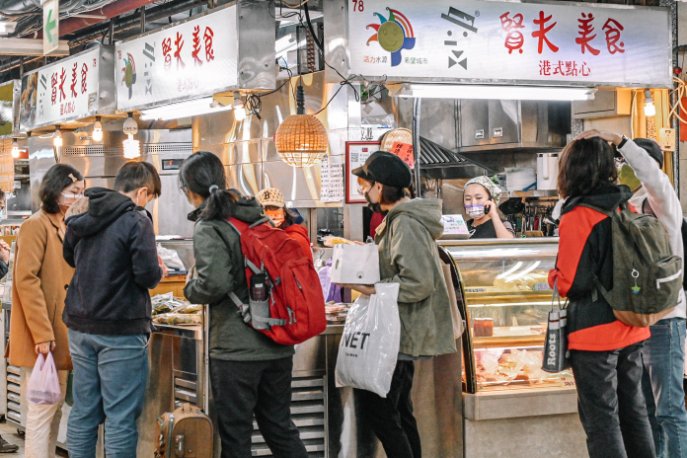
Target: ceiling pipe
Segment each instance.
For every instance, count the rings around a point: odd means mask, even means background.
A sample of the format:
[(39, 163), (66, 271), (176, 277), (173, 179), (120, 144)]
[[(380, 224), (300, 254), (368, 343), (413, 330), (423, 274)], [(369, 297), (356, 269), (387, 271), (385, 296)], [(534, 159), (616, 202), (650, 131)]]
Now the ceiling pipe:
[(112, 18), (142, 7), (153, 2), (155, 0), (120, 0), (107, 5), (99, 9), (89, 11), (89, 14), (100, 16), (100, 18), (92, 18), (72, 17), (60, 22), (60, 36), (64, 36), (72, 34), (80, 30), (106, 21)]

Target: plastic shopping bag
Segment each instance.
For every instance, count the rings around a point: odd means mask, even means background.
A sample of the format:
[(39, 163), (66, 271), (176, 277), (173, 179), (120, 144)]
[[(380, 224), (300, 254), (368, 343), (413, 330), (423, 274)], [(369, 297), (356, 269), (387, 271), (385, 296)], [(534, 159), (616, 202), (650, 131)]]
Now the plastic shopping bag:
[(370, 391), (384, 398), (389, 392), (394, 371), (396, 366), (400, 342), (401, 327), (397, 303), (399, 287), (398, 283), (381, 283), (375, 285), (376, 295), (359, 297), (349, 310), (339, 348), (335, 372), (336, 387), (349, 386)]
[(51, 352), (45, 355), (39, 353), (28, 383), (28, 400), (33, 403), (38, 404), (57, 404), (61, 398), (61, 394), (57, 372)]

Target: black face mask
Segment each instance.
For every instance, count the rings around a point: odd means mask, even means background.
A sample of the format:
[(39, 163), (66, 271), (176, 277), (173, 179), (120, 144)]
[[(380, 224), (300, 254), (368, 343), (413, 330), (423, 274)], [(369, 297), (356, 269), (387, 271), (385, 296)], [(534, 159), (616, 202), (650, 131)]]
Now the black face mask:
[(364, 192), (364, 196), (367, 202), (368, 202), (367, 206), (372, 212), (385, 213), (382, 211), (381, 204), (379, 203), (373, 203), (370, 198), (369, 195), (369, 191)]

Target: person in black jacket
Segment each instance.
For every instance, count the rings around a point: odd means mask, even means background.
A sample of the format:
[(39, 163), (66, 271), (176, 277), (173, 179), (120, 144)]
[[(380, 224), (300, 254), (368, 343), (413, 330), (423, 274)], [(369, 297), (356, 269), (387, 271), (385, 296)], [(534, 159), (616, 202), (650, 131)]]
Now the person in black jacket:
[(561, 155), (558, 179), (558, 189), (561, 196), (567, 199), (563, 207), (560, 225), (559, 249), (555, 267), (549, 274), (549, 285), (558, 288), (560, 295), (569, 299), (567, 334), (570, 361), (577, 388), (579, 415), (586, 433), (588, 453), (591, 458), (651, 458), (656, 456), (642, 385), (643, 368), (641, 351), (644, 343), (650, 336), (650, 329), (625, 325), (616, 318), (610, 305), (598, 291), (598, 283), (611, 290), (613, 278), (612, 224), (608, 214), (627, 202), (632, 195), (628, 187), (615, 185), (617, 174), (612, 148), (599, 137), (576, 140), (566, 146)]
[(88, 212), (68, 218), (64, 247), (65, 260), (77, 270), (68, 289), (63, 319), (69, 329), (70, 349), (74, 365), (73, 404), (68, 423), (67, 441), (70, 457), (91, 458), (95, 456), (98, 425), (105, 423), (105, 454), (109, 457), (135, 457), (138, 437), (136, 421), (142, 410), (148, 372), (147, 343), (151, 329), (151, 303), (149, 291), (160, 282), (163, 272), (157, 253), (152, 223), (142, 208), (161, 194), (160, 178), (152, 165), (144, 162), (130, 162), (123, 166), (115, 180), (115, 190), (92, 188), (87, 190)]

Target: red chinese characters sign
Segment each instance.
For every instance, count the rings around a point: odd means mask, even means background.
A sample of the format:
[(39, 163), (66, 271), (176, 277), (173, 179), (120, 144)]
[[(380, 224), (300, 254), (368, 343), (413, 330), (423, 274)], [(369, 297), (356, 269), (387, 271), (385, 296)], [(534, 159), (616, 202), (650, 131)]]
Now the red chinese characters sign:
[(206, 96), (238, 85), (238, 40), (236, 7), (232, 6), (217, 11), (142, 37), (116, 44), (116, 55), (115, 79), (118, 93), (117, 104), (119, 110), (154, 106), (179, 99)]
[(98, 102), (100, 59), (100, 47), (96, 48), (62, 60), (31, 73), (24, 79), (26, 86), (22, 90), (27, 93), (35, 92), (35, 101), (31, 99), (30, 105), (22, 105), (22, 111), (29, 111), (31, 116), (22, 116), (22, 129), (29, 129), (41, 126), (87, 117), (96, 113), (98, 108)]
[[(578, 82), (592, 84), (639, 85), (667, 86), (671, 83), (670, 26), (668, 9), (661, 8), (622, 7), (594, 4), (584, 5), (561, 2), (541, 3), (524, 3), (472, 0), (430, 0), (423, 2), (407, 0), (388, 1), (366, 0), (348, 8), (348, 33), (350, 57), (349, 75), (430, 78), (445, 78), (463, 80)], [(410, 62), (425, 62), (416, 66)]]

